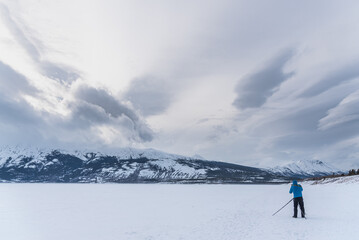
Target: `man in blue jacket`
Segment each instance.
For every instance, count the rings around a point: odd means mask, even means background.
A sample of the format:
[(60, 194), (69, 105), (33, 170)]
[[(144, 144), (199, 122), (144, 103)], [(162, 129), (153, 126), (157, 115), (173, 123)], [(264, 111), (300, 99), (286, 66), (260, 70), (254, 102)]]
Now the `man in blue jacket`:
[(293, 180), (293, 184), (291, 186), (289, 193), (293, 193), (294, 210), (294, 214), (293, 217), (296, 218), (297, 218), (297, 209), (299, 203), (299, 205), (301, 210), (301, 214), (302, 218), (305, 218), (305, 214), (304, 205), (302, 194), (303, 189), (301, 185), (298, 184), (296, 180)]

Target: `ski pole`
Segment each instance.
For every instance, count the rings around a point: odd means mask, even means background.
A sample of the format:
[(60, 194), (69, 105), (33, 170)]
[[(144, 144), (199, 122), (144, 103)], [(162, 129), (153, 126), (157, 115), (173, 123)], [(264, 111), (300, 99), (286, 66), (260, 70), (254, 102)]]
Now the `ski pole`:
[(286, 206), (293, 200), (293, 198), (281, 208), (276, 212), (271, 216), (274, 216), (276, 214)]

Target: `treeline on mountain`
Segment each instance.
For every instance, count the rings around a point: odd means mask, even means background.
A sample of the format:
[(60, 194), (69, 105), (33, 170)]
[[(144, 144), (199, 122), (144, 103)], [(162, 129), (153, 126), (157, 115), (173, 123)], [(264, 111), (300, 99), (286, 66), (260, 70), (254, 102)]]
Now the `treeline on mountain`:
[(359, 169), (355, 170), (356, 169), (353, 169), (349, 170), (348, 176), (349, 174), (349, 176), (354, 175), (359, 175)]

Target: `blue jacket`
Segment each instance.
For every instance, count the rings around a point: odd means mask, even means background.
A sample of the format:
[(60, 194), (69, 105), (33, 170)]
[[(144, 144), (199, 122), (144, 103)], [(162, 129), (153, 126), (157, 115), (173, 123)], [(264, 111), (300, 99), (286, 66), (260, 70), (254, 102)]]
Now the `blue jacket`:
[(292, 185), (291, 186), (289, 193), (293, 193), (294, 197), (294, 198), (301, 197), (302, 197), (302, 193), (303, 189), (301, 185), (298, 184), (296, 180), (294, 180)]

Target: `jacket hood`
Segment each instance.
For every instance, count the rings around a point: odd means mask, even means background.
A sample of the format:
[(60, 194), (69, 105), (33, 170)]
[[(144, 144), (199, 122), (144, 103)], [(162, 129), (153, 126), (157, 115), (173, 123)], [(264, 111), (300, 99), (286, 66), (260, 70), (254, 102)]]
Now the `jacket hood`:
[(298, 184), (296, 180), (293, 180), (293, 185), (297, 185)]

